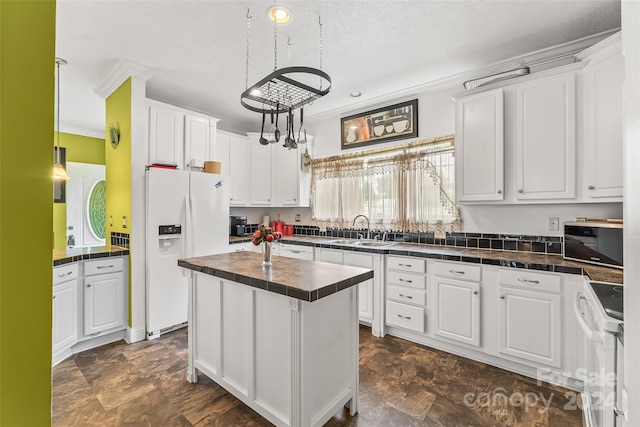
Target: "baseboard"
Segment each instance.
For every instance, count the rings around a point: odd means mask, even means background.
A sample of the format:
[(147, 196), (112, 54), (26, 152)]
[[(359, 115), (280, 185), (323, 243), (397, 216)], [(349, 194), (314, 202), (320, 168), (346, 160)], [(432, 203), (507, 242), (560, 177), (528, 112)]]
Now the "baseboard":
[(129, 344), (145, 340), (146, 339), (145, 328), (144, 326), (140, 326), (135, 328), (127, 327), (124, 339)]
[(56, 366), (56, 365), (65, 360), (73, 354), (70, 347), (66, 349), (57, 353), (53, 354), (52, 359), (52, 366)]
[(83, 341), (78, 343), (71, 348), (71, 352), (74, 354), (78, 353), (98, 347), (114, 342), (125, 339), (125, 330), (118, 331), (108, 334)]

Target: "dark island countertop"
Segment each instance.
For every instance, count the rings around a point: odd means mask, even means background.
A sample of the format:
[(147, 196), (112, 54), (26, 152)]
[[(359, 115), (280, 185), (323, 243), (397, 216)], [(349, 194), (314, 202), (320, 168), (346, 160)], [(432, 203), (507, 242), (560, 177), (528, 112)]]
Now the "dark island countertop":
[(127, 248), (116, 246), (99, 246), (95, 247), (90, 247), (76, 248), (61, 250), (53, 250), (53, 267), (57, 266), (88, 259), (94, 259), (108, 257), (128, 255), (130, 250)]
[(270, 268), (262, 268), (262, 254), (244, 251), (182, 259), (178, 260), (178, 265), (185, 268), (213, 276), (302, 300), (311, 302), (356, 285), (369, 279), (373, 278), (373, 271), (369, 269), (312, 261), (301, 260), (285, 257), (273, 256), (272, 260), (273, 264)]

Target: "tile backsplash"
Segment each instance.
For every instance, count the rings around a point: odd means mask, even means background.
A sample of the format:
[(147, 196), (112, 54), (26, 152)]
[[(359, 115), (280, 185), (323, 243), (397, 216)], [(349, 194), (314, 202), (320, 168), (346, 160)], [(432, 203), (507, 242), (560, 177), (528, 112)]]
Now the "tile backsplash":
[(117, 246), (127, 248), (131, 247), (130, 246), (129, 242), (130, 240), (130, 234), (126, 233), (115, 232), (111, 232), (110, 235), (110, 241), (112, 246)]
[[(563, 237), (508, 234), (469, 233), (461, 232), (453, 232), (447, 233), (445, 238), (435, 238), (433, 233), (413, 233), (388, 231), (385, 240), (400, 242), (474, 248), (554, 254), (563, 254)], [(321, 232), (317, 226), (298, 225), (294, 226), (294, 235), (301, 235), (357, 239), (360, 235), (365, 235), (366, 230), (341, 229), (329, 229)], [(371, 238), (382, 239), (383, 232), (377, 231), (371, 231)]]

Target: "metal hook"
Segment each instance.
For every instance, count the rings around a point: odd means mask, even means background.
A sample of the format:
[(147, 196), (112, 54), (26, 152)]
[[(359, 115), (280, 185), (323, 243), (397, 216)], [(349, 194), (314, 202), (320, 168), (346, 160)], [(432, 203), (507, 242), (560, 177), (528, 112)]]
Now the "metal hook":
[(292, 46), (291, 39), (290, 35), (288, 38), (287, 44), (290, 46)]
[(250, 14), (250, 10), (248, 7), (247, 11), (246, 18), (251, 19), (252, 17)]

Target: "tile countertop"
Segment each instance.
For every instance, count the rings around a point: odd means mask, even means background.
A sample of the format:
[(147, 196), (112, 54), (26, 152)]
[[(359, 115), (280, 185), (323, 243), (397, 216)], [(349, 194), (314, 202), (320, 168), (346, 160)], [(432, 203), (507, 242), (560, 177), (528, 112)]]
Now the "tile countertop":
[(95, 247), (88, 247), (59, 250), (53, 250), (53, 267), (69, 263), (88, 259), (92, 259), (116, 256), (129, 255), (129, 249), (117, 246), (99, 246)]
[(593, 281), (605, 282), (619, 284), (623, 284), (623, 271), (619, 269), (599, 266), (575, 261), (566, 260), (560, 255), (553, 255), (530, 252), (464, 248), (460, 247), (409, 243), (390, 242), (390, 246), (380, 247), (363, 247), (355, 245), (337, 245), (329, 242), (339, 239), (335, 237), (287, 236), (280, 240), (283, 243), (375, 253), (429, 258), (447, 261), (465, 262), (542, 271), (586, 275)]
[(358, 284), (369, 279), (373, 278), (373, 271), (369, 269), (294, 259), (292, 258), (274, 256), (273, 265), (269, 268), (261, 268), (262, 254), (244, 251), (183, 259), (178, 260), (178, 265), (182, 267), (206, 274), (241, 283), (250, 286), (302, 300), (311, 302)]

